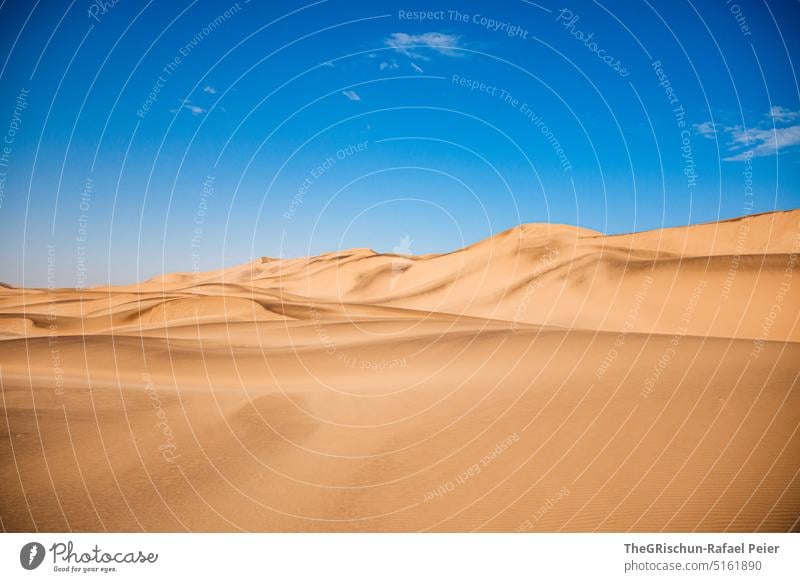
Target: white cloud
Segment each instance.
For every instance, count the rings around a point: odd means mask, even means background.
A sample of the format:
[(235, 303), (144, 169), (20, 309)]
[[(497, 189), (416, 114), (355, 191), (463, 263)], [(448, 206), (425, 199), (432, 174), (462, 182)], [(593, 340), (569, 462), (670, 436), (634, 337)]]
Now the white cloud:
[(351, 90), (346, 90), (341, 93), (348, 99), (352, 101), (359, 101), (362, 99), (361, 98), (355, 91)]
[(707, 121), (699, 124), (696, 124), (693, 126), (696, 133), (697, 133), (708, 139), (715, 139), (717, 136), (717, 131), (714, 123), (710, 121)]
[(770, 116), (774, 121), (776, 123), (785, 123), (796, 120), (800, 115), (800, 111), (793, 111), (783, 107), (779, 106), (773, 106), (770, 112)]
[(739, 161), (754, 157), (763, 157), (777, 154), (786, 149), (800, 144), (800, 123), (789, 124), (800, 119), (800, 111), (794, 111), (779, 106), (775, 106), (763, 117), (761, 122), (752, 127), (746, 127), (742, 125), (724, 126), (716, 125), (710, 120), (693, 126), (696, 133), (710, 139), (718, 139), (724, 135), (729, 155), (723, 161)]
[(187, 100), (183, 100), (179, 109), (186, 109), (190, 111), (192, 115), (197, 116), (204, 115), (208, 110), (199, 106), (194, 105), (191, 101)]
[(395, 60), (390, 61), (392, 62), (388, 62), (384, 61), (379, 64), (379, 69), (382, 70), (390, 69), (391, 70), (399, 68), (399, 66)]
[(424, 73), (424, 70), (419, 66), (415, 63), (412, 62), (410, 63), (412, 68), (419, 73)]
[(206, 85), (203, 89), (203, 91), (212, 95), (217, 93), (217, 89), (209, 85)]
[(430, 32), (419, 34), (410, 34), (398, 32), (392, 34), (385, 40), (385, 44), (412, 59), (427, 60), (431, 59), (421, 51), (431, 51), (448, 56), (455, 56), (459, 54), (457, 50), (459, 47), (459, 36), (438, 32)]
[(724, 161), (737, 161), (746, 159), (750, 157), (760, 157), (774, 155), (787, 148), (800, 144), (800, 125), (794, 125), (789, 127), (768, 129), (755, 128), (746, 130), (740, 127), (732, 128), (730, 133), (734, 150), (745, 145), (746, 149), (725, 158)]

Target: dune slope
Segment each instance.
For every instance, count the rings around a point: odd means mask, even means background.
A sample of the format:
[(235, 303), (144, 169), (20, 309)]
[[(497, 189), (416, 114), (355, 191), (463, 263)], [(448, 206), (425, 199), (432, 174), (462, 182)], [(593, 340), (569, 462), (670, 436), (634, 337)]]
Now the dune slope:
[(2, 527), (12, 531), (241, 531), (797, 531), (800, 514), (799, 282), (800, 210), (615, 237), (563, 225), (522, 225), (453, 253), (408, 257), (353, 249), (300, 259), (265, 259), (217, 272), (165, 275), (137, 285), (80, 290), (0, 289), (0, 454)]

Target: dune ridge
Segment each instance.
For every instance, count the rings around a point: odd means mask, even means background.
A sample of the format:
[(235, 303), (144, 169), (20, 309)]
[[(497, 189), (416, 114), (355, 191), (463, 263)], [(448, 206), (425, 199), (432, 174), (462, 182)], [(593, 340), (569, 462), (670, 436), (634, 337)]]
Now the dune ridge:
[(793, 531), (800, 517), (800, 458), (798, 382), (800, 295), (795, 273), (800, 242), (800, 210), (755, 215), (713, 223), (613, 236), (566, 225), (524, 224), (450, 253), (409, 256), (356, 248), (294, 259), (260, 258), (244, 265), (205, 273), (172, 273), (134, 285), (77, 290), (0, 287), (0, 375), (3, 409), (0, 448), (4, 486), (0, 506), (4, 528), (16, 531), (252, 530), (257, 531)]

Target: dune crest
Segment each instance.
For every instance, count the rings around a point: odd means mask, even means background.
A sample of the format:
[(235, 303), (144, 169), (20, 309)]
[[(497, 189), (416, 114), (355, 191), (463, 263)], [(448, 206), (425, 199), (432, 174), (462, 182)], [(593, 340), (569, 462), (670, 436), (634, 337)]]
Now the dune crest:
[[(800, 248), (800, 210), (755, 215), (720, 222), (607, 237), (595, 231), (565, 225), (523, 224), (451, 253), (420, 255), (381, 254), (366, 248), (340, 250), (309, 258), (289, 259), (264, 258), (224, 270), (196, 274), (176, 273), (125, 288), (142, 293), (216, 294), (255, 300), (263, 294), (289, 301), (312, 301), (333, 304), (364, 304), (503, 320), (518, 323), (619, 331), (625, 326), (626, 313), (617, 306), (631, 303), (648, 276), (654, 279), (649, 300), (642, 305), (633, 331), (671, 334), (684, 306), (670, 300), (671, 293), (684, 293), (700, 279), (708, 285), (698, 302), (689, 334), (758, 339), (764, 314), (759, 308), (761, 294), (778, 288), (793, 254)], [(770, 329), (770, 339), (798, 341), (800, 333), (792, 320), (783, 318)], [(797, 294), (787, 294), (787, 310), (796, 313), (800, 305)], [(248, 313), (241, 317), (230, 307), (223, 321), (248, 321)]]
[(524, 224), (450, 253), (421, 255), (382, 254), (363, 247), (292, 259), (261, 258), (236, 267), (203, 273), (172, 273), (134, 285), (81, 290), (0, 288), (0, 378), (3, 390), (1, 511), (6, 530), (69, 530), (442, 531), (653, 531), (785, 531), (799, 528), (800, 504), (797, 373), (800, 303), (796, 271), (800, 237), (800, 211), (794, 209), (714, 223), (612, 236), (566, 225)]

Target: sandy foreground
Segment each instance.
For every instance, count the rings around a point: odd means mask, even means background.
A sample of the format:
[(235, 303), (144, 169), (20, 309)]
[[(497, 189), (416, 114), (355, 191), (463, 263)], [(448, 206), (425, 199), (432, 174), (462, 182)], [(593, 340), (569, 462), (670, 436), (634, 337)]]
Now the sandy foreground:
[(224, 271), (167, 275), (138, 285), (81, 290), (0, 288), (0, 472), (0, 518), (6, 531), (241, 531), (797, 531), (800, 508), (800, 326), (800, 210), (616, 237), (561, 225), (523, 225), (448, 255), (384, 255), (360, 248), (301, 259), (263, 259)]

